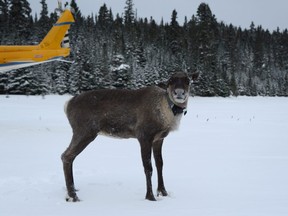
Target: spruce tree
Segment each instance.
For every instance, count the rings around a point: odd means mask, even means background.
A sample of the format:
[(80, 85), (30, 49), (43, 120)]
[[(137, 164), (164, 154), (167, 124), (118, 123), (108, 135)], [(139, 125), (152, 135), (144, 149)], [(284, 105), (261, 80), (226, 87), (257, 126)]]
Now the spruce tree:
[(197, 69), (201, 74), (200, 78), (202, 86), (197, 86), (198, 93), (204, 96), (213, 96), (216, 94), (213, 87), (218, 88), (214, 86), (217, 81), (219, 77), (217, 65), (217, 57), (216, 59), (217, 51), (217, 36), (218, 32), (216, 18), (212, 13), (209, 6), (205, 3), (201, 3), (198, 8), (197, 13), (197, 26), (198, 32), (197, 43), (199, 47), (198, 50), (199, 66), (198, 64)]
[(74, 14), (75, 22), (75, 24), (74, 24), (76, 27), (77, 28), (83, 24), (84, 18), (82, 15), (82, 14), (75, 0), (71, 0), (70, 6)]
[(5, 44), (7, 40), (9, 33), (9, 1), (7, 0), (0, 0), (0, 25), (1, 33), (0, 40), (0, 44)]
[(124, 23), (126, 26), (130, 26), (134, 23), (135, 15), (133, 0), (126, 0), (126, 5), (124, 9)]
[(42, 8), (40, 14), (40, 16), (38, 22), (35, 24), (38, 26), (38, 30), (37, 34), (40, 39), (42, 40), (48, 32), (50, 29), (52, 25), (51, 21), (48, 15), (48, 9), (47, 5), (46, 0), (42, 0), (40, 1)]
[(104, 5), (100, 7), (98, 14), (97, 20), (96, 27), (104, 33), (109, 33), (109, 30), (111, 30), (113, 22), (113, 18), (112, 11), (107, 8), (106, 4), (102, 4)]
[(31, 10), (30, 5), (27, 0), (11, 0), (11, 5), (9, 13), (9, 21), (11, 24), (11, 34), (15, 45), (16, 44), (22, 44), (29, 41), (29, 37), (31, 36), (31, 29), (33, 24), (33, 20), (31, 14)]

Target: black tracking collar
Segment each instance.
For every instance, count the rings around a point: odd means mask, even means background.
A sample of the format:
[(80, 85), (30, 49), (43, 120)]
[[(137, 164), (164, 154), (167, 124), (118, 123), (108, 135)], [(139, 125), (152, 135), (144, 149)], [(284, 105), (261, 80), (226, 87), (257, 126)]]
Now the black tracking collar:
[(180, 107), (174, 104), (171, 108), (174, 115), (175, 116), (178, 114), (182, 114), (183, 112), (185, 116), (187, 112), (187, 109), (185, 108)]
[(187, 112), (187, 109), (185, 108), (183, 108), (179, 106), (175, 105), (169, 97), (169, 95), (167, 95), (168, 102), (169, 106), (171, 109), (175, 117), (177, 114), (182, 114), (183, 112), (185, 116)]

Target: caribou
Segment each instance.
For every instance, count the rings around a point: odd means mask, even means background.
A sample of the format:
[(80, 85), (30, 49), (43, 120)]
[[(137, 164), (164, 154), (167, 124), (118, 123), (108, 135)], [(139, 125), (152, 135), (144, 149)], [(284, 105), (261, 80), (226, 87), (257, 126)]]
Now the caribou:
[(167, 196), (168, 194), (165, 188), (162, 171), (163, 170), (162, 147), (164, 138), (171, 132), (178, 128), (181, 118), (186, 112), (189, 94), (190, 81), (186, 73), (178, 72), (172, 75), (167, 82), (165, 89), (157, 86), (152, 86), (141, 88), (136, 90), (120, 89), (111, 89), (93, 90), (82, 93), (69, 100), (65, 105), (65, 111), (73, 132), (71, 143), (61, 156), (63, 167), (67, 191), (68, 192), (66, 200), (74, 202), (80, 201), (77, 195), (74, 184), (73, 171), (73, 160), (99, 135), (103, 135), (121, 138), (135, 138), (139, 141), (140, 145), (142, 161), (146, 178), (146, 199), (152, 201), (156, 201), (152, 188), (152, 171), (151, 156), (153, 151), (158, 177), (158, 181), (157, 196)]

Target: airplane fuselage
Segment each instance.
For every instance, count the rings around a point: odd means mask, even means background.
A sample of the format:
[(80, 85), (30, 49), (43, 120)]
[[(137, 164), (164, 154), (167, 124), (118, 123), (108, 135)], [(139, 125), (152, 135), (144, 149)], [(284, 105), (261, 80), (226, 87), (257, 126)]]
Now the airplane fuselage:
[(4, 64), (14, 62), (37, 62), (49, 60), (53, 58), (61, 57), (65, 57), (69, 55), (71, 49), (67, 48), (55, 49), (49, 50), (51, 49), (44, 50), (40, 48), (40, 45), (33, 45), (31, 46), (1, 46), (0, 49), (0, 64)]
[(66, 36), (68, 32), (67, 32), (74, 20), (72, 13), (66, 9), (56, 23), (41, 42), (40, 44), (36, 45), (26, 45), (0, 46), (0, 72), (3, 72), (11, 70), (25, 67), (61, 59), (59, 58), (67, 57), (70, 53), (69, 42), (64, 42), (69, 38)]

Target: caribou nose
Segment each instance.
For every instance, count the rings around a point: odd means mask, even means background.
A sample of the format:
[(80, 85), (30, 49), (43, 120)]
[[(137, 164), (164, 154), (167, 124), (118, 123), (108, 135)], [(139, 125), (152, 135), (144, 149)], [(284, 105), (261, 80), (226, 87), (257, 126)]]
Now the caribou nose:
[(180, 88), (176, 89), (175, 88), (174, 93), (176, 97), (176, 98), (181, 99), (183, 99), (185, 96), (185, 91), (182, 89), (178, 89)]

